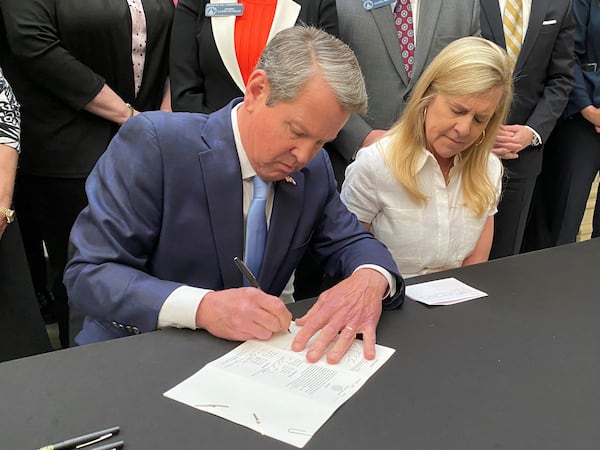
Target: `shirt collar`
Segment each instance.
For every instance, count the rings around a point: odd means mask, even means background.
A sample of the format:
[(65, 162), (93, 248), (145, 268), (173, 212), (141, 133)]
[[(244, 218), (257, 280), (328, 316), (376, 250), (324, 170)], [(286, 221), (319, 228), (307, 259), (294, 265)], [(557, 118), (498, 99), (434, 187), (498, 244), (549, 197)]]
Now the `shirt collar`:
[[(438, 164), (433, 153), (428, 150), (423, 148), (420, 154), (417, 162), (416, 171), (417, 173), (421, 171), (427, 162), (428, 160), (432, 163)], [(462, 152), (455, 155), (453, 163), (453, 167), (456, 167), (462, 159)]]
[(237, 114), (238, 110), (242, 103), (239, 103), (233, 107), (231, 111), (231, 120), (233, 133), (234, 137), (234, 141), (240, 164), (242, 177), (243, 180), (247, 180), (257, 175), (249, 160), (247, 156), (246, 151), (243, 145), (239, 129), (238, 119)]

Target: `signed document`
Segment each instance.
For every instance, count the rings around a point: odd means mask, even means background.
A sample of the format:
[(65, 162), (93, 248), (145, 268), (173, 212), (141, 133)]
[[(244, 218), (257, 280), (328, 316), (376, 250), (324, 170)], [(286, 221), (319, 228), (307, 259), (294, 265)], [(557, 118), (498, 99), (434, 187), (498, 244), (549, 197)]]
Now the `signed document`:
[(376, 359), (370, 361), (363, 358), (363, 341), (355, 340), (342, 361), (336, 365), (329, 365), (325, 359), (313, 364), (306, 361), (304, 352), (297, 353), (291, 350), (291, 343), (299, 328), (292, 323), (291, 333), (281, 332), (268, 341), (249, 340), (220, 358), (208, 364), (196, 373), (165, 393), (166, 397), (221, 417), (297, 447), (303, 447), (332, 414), (345, 402), (388, 360), (395, 350), (387, 347), (376, 346)]

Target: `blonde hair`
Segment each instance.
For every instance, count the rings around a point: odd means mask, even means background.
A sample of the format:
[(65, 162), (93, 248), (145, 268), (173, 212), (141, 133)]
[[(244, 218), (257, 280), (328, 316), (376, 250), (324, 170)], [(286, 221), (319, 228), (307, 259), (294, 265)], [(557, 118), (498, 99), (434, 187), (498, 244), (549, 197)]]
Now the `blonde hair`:
[(409, 101), (401, 117), (386, 134), (392, 136), (386, 156), (386, 162), (398, 180), (417, 201), (427, 201), (427, 197), (419, 189), (416, 178), (417, 166), (422, 149), (426, 147), (425, 124), (426, 109), (436, 95), (441, 94), (453, 97), (468, 96), (482, 94), (494, 89), (500, 89), (502, 94), (494, 112), (485, 129), (482, 138), (463, 151), (455, 164), (462, 172), (462, 189), (465, 205), (480, 217), (498, 201), (494, 180), (490, 180), (488, 173), (488, 159), (498, 130), (508, 114), (512, 98), (512, 67), (505, 51), (492, 42), (476, 37), (465, 37), (452, 42), (444, 48), (426, 69), (416, 84)]

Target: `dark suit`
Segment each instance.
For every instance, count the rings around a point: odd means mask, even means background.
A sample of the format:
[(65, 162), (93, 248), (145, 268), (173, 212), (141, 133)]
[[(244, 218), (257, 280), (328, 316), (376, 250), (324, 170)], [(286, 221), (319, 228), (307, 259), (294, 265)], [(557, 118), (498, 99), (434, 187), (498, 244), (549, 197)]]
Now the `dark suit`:
[[(209, 0), (179, 0), (174, 19), (171, 40), (170, 74), (171, 78), (172, 106), (174, 111), (210, 113), (225, 106), (231, 99), (244, 95), (244, 84), (235, 53), (234, 34), (235, 16), (219, 17), (205, 17), (205, 7)], [(275, 14), (269, 38), (283, 29), (302, 23), (320, 28), (334, 35), (338, 33), (335, 0), (278, 0)]]
[[(70, 237), (76, 252), (65, 273), (65, 281), (71, 302), (87, 315), (83, 330), (76, 339), (78, 343), (87, 343), (155, 329), (159, 312), (165, 300), (173, 290), (183, 284), (217, 290), (242, 286), (242, 277), (232, 260), (243, 253), (242, 179), (230, 119), (232, 104), (209, 116), (197, 114), (149, 113), (128, 121), (110, 145), (90, 176), (87, 186), (89, 205), (78, 218)], [(403, 301), (403, 282), (387, 249), (373, 237), (341, 203), (326, 152), (322, 151), (303, 169), (291, 175), (297, 185), (283, 181), (275, 183), (275, 194), (267, 242), (259, 282), (266, 292), (279, 295), (305, 252), (309, 250), (331, 276), (349, 276), (357, 266), (367, 263), (377, 264), (395, 275), (398, 281), (397, 294), (384, 305), (394, 308)]]
[[(528, 229), (527, 237), (532, 249), (575, 242), (585, 210), (589, 192), (594, 179), (600, 169), (600, 134), (596, 132), (593, 124), (583, 117), (580, 111), (589, 106), (600, 107), (600, 71), (597, 65), (600, 60), (600, 5), (597, 0), (574, 0), (573, 9), (576, 23), (575, 34), (575, 82), (566, 109), (546, 145), (542, 173), (538, 179), (534, 207), (535, 217), (541, 222), (541, 226), (534, 230)], [(600, 205), (597, 199), (594, 213), (592, 238), (600, 236)], [(547, 241), (539, 239), (539, 228), (547, 232)]]
[[(573, 80), (573, 31), (572, 0), (533, 0), (527, 30), (515, 68), (514, 97), (507, 124), (527, 125), (535, 130), (544, 142), (548, 139), (557, 119), (565, 107)], [(537, 175), (541, 172), (542, 148), (528, 147), (519, 152), (519, 158), (512, 160), (504, 160), (505, 176), (504, 190), (495, 219), (494, 238), (490, 258), (496, 258), (519, 253)], [(501, 13), (498, 0), (481, 0), (481, 35), (505, 48), (505, 43)]]

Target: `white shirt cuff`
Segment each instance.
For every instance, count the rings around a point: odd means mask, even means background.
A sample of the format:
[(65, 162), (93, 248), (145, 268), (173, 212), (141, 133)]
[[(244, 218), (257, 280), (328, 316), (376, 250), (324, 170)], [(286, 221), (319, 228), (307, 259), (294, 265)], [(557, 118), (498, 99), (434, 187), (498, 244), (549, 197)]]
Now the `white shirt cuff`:
[(531, 127), (527, 125), (524, 125), (530, 130), (531, 130), (534, 135), (539, 143), (538, 146), (543, 144), (543, 142), (538, 132)]
[(388, 290), (384, 296), (383, 296), (382, 300), (389, 296), (393, 296), (396, 292), (396, 279), (385, 269), (377, 265), (369, 264), (365, 264), (357, 267), (353, 273), (361, 269), (365, 268), (372, 269), (380, 273), (385, 277), (388, 282)]
[(205, 289), (186, 286), (181, 286), (173, 291), (167, 298), (163, 304), (159, 313), (158, 319), (157, 328), (163, 328), (170, 327), (196, 329), (196, 313), (199, 305), (206, 294), (214, 291)]

